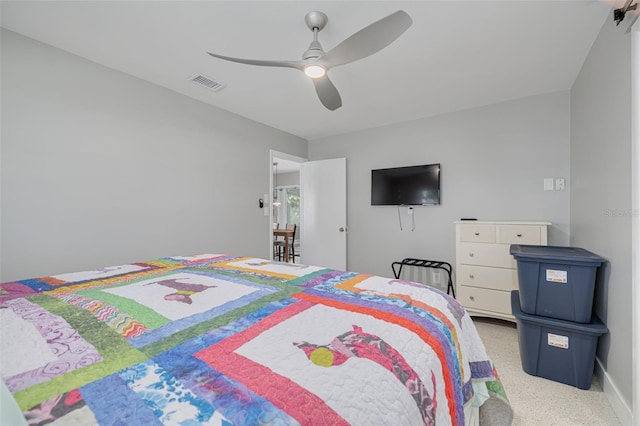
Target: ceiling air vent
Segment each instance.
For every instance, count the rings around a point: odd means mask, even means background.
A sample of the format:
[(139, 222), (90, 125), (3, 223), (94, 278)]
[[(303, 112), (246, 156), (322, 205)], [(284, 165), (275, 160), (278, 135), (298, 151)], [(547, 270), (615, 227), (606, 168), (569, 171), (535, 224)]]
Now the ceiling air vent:
[(195, 83), (206, 88), (216, 92), (220, 90), (225, 87), (224, 84), (218, 82), (202, 74), (197, 73), (190, 77), (190, 80)]

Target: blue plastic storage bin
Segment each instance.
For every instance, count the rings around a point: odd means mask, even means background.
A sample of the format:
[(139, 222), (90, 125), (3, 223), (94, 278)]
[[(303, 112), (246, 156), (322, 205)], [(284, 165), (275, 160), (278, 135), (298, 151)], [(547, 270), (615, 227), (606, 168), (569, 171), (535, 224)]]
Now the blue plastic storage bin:
[(518, 332), (521, 361), (523, 369), (528, 374), (549, 379), (558, 382), (574, 386), (580, 389), (589, 389), (592, 381), (598, 337), (608, 332), (607, 328), (598, 317), (594, 315), (590, 323), (586, 324), (531, 315), (522, 312), (519, 301), (518, 291), (513, 290), (511, 294), (512, 313), (516, 317)]
[(511, 245), (510, 252), (517, 262), (518, 285), (520, 293), (520, 306), (524, 313), (583, 323), (591, 322), (594, 291), (597, 269), (606, 260), (601, 257), (581, 248), (573, 247), (542, 246), (528, 245)]

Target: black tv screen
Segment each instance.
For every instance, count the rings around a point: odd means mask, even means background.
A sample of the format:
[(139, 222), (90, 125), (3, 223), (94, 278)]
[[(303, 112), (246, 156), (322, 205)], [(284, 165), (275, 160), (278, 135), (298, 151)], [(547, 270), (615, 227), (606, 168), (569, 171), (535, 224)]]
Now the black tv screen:
[(371, 205), (435, 205), (440, 204), (440, 164), (425, 165), (380, 169), (371, 170)]

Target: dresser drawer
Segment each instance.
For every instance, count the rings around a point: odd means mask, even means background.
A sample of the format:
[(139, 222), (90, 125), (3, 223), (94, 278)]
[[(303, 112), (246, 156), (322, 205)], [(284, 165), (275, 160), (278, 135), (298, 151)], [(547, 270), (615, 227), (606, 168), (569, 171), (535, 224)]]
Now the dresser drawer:
[(497, 290), (493, 290), (473, 287), (459, 286), (458, 291), (457, 300), (467, 309), (471, 311), (475, 309), (478, 310), (491, 312), (504, 315), (512, 315), (511, 306), (511, 301), (510, 292)]
[(505, 291), (518, 290), (517, 272), (515, 269), (499, 268), (486, 267), (482, 266), (460, 265), (457, 271), (457, 281), (460, 285)]
[(496, 240), (496, 229), (495, 225), (479, 224), (459, 224), (459, 234), (460, 241), (467, 242), (473, 242), (494, 243)]
[(516, 268), (517, 264), (509, 252), (510, 244), (471, 243), (460, 242), (457, 246), (456, 253), (456, 257), (459, 264), (470, 265), (475, 265), (508, 268)]
[(498, 225), (496, 230), (498, 243), (507, 244), (516, 244), (537, 245), (541, 245), (541, 230), (539, 226), (529, 225)]

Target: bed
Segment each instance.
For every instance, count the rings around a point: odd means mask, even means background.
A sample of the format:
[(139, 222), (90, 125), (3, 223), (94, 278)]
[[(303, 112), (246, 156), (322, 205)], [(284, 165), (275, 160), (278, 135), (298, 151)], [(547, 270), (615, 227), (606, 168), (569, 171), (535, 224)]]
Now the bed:
[(191, 256), (180, 256), (0, 284), (0, 363), (3, 387), (12, 396), (20, 416), (27, 424), (122, 425), (250, 425), (261, 424), (344, 425), (417, 425), (510, 424), (513, 415), (501, 382), (468, 314), (454, 298), (428, 286), (401, 280), (312, 266), (282, 263), (250, 257), (207, 254)]

